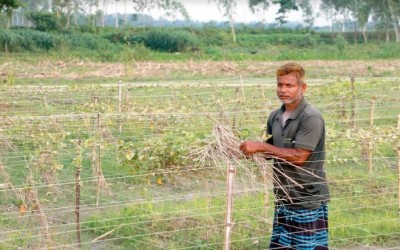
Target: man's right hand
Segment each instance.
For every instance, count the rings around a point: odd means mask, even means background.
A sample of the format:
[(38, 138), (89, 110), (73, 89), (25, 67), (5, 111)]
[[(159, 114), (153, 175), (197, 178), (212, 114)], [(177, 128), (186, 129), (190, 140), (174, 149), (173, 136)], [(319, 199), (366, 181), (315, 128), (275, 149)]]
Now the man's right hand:
[(256, 153), (263, 152), (265, 153), (265, 143), (257, 141), (246, 141), (242, 142), (239, 148), (246, 156), (249, 156)]

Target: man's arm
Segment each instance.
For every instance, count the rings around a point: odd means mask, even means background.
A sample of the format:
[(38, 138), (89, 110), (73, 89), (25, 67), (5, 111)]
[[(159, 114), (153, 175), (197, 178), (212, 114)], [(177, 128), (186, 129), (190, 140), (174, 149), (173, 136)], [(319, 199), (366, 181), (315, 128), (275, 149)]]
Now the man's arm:
[(271, 155), (280, 158), (298, 166), (303, 166), (311, 154), (313, 152), (308, 150), (303, 149), (291, 148), (281, 148), (267, 143), (256, 141), (246, 141), (240, 144), (240, 150), (246, 155), (251, 155), (257, 153), (263, 153)]

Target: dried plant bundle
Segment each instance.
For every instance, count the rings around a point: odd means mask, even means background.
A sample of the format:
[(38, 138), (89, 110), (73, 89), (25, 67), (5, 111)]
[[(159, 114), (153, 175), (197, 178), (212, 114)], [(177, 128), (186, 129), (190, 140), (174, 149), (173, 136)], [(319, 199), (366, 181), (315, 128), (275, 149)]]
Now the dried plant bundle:
[[(278, 162), (298, 168), (299, 167), (283, 159), (273, 156), (261, 153), (248, 156), (244, 155), (240, 149), (241, 140), (238, 137), (229, 127), (217, 122), (213, 129), (211, 137), (204, 146), (195, 149), (193, 152), (197, 157), (197, 161), (200, 167), (206, 167), (209, 162), (221, 167), (221, 170), (225, 170), (225, 166), (234, 166), (238, 170), (243, 170), (246, 176), (254, 176), (254, 171), (260, 171), (263, 176), (264, 180), (264, 186), (270, 183), (265, 183), (272, 180), (274, 184), (286, 193), (288, 199), (290, 200), (287, 189), (288, 187), (283, 186), (273, 173), (274, 171), (287, 178), (292, 185), (302, 188), (304, 187), (280, 169), (274, 166), (270, 160), (270, 159), (274, 159)], [(301, 169), (306, 173), (318, 177), (313, 173), (305, 169)]]

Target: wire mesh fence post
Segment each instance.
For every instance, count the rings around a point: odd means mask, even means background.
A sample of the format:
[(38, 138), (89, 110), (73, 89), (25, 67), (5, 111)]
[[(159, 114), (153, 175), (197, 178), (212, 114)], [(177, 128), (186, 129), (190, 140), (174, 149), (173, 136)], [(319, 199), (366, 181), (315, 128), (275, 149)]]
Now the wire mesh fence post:
[(122, 131), (122, 124), (121, 120), (122, 106), (122, 86), (121, 81), (119, 81), (118, 86), (118, 111), (120, 115), (119, 116), (118, 122), (119, 132), (121, 135)]
[(39, 90), (40, 88), (40, 93), (42, 96), (42, 102), (44, 107), (47, 107), (48, 105), (46, 97), (46, 91), (44, 90), (42, 85), (40, 85)]
[(95, 151), (97, 147), (97, 153), (95, 153), (94, 162), (94, 173), (96, 177), (97, 184), (96, 195), (96, 206), (97, 208), (99, 204), (100, 188), (100, 178), (99, 178), (101, 167), (101, 121), (100, 113), (98, 113), (97, 116), (97, 122), (96, 120), (97, 128), (97, 143), (94, 144), (98, 146), (96, 147), (95, 145), (94, 148)]
[[(400, 145), (397, 145), (395, 149), (396, 153), (397, 153), (398, 161), (398, 207), (399, 217), (400, 215)], [(400, 130), (400, 114), (398, 114), (397, 129), (399, 132)]]
[(351, 76), (351, 89), (350, 89), (352, 101), (351, 99), (351, 125), (354, 129), (355, 125), (355, 77), (353, 76)]
[(234, 131), (236, 127), (237, 117), (237, 106), (238, 106), (240, 102), (239, 87), (237, 87), (235, 92), (236, 94), (236, 102), (234, 108), (233, 116), (232, 121), (232, 128)]
[(76, 230), (77, 244), (79, 249), (81, 249), (81, 245), (80, 216), (80, 176), (82, 168), (82, 154), (81, 141), (82, 140), (78, 139), (76, 147), (77, 155), (75, 161), (76, 170), (75, 173), (75, 214)]
[(236, 172), (234, 166), (228, 164), (227, 169), (227, 190), (226, 211), (226, 220), (225, 229), (224, 250), (230, 250), (231, 236), (233, 225), (233, 218), (232, 220), (233, 212), (233, 202), (234, 198), (233, 196), (234, 192), (235, 176)]
[[(373, 138), (374, 137), (370, 136), (370, 140), (368, 144), (368, 170), (370, 174), (373, 172), (373, 155), (374, 143)], [(374, 118), (375, 102), (376, 98), (372, 96), (371, 100), (370, 119), (370, 128), (371, 134), (374, 124)]]

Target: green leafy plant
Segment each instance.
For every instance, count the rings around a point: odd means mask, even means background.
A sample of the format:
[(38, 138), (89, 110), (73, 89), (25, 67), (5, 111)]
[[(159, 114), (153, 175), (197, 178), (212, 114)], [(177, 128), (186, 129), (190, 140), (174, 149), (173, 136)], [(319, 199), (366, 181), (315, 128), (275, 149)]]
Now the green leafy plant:
[(28, 19), (32, 21), (35, 26), (37, 30), (44, 31), (52, 31), (59, 30), (60, 26), (58, 22), (57, 17), (55, 13), (45, 12), (31, 12), (27, 14)]
[(149, 32), (145, 40), (145, 45), (151, 49), (169, 52), (183, 52), (193, 47), (198, 47), (199, 43), (198, 39), (190, 33), (186, 31), (178, 30), (168, 30), (162, 29), (164, 30), (154, 30)]

